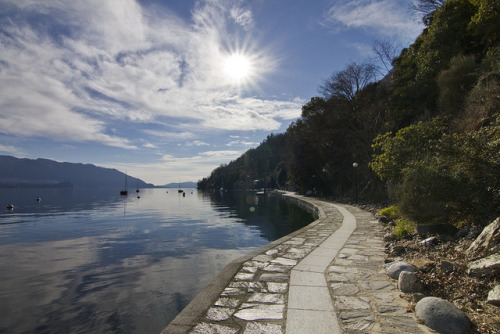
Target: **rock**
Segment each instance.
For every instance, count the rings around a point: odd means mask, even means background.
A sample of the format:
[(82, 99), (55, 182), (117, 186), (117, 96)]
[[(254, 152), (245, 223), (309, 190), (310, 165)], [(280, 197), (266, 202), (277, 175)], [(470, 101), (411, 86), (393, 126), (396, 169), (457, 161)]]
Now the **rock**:
[(421, 299), (425, 298), (425, 295), (422, 293), (418, 292), (416, 293), (412, 293), (410, 296), (410, 301), (416, 303), (418, 303)]
[(408, 293), (412, 293), (417, 292), (421, 290), (421, 284), (418, 279), (415, 272), (402, 271), (399, 276), (398, 282), (398, 286), (401, 292)]
[(384, 235), (384, 241), (393, 241), (397, 239), (397, 237), (394, 233), (390, 232)]
[(472, 226), (474, 227), (471, 227), (469, 232), (466, 237), (466, 238), (470, 240), (475, 239), (482, 233), (483, 229), (483, 228), (476, 226)]
[(417, 318), (421, 320), (425, 325), (439, 333), (446, 334), (465, 334), (471, 329), (471, 323), (466, 314), (451, 303), (442, 299), (434, 297), (425, 297), (418, 302), (415, 308)]
[(492, 276), (500, 274), (500, 252), (481, 259), (474, 261), (468, 263), (468, 269), (467, 273), (471, 276), (478, 277), (488, 276)]
[(496, 285), (493, 290), (490, 291), (488, 295), (487, 303), (490, 304), (500, 307), (500, 285)]
[(405, 253), (406, 252), (406, 248), (403, 246), (393, 246), (391, 250), (391, 253), (396, 256), (399, 256)]
[(446, 273), (448, 273), (454, 271), (455, 267), (455, 264), (451, 262), (442, 260), (440, 266), (440, 271)]
[(500, 217), (483, 229), (481, 233), (466, 251), (466, 256), (470, 259), (474, 260), (483, 257), (491, 255), (495, 253), (500, 253)]
[(390, 265), (387, 269), (388, 276), (394, 279), (399, 279), (399, 276), (402, 271), (413, 272), (417, 272), (416, 268), (411, 265), (407, 263), (402, 261), (398, 261)]
[(421, 245), (424, 246), (429, 246), (435, 244), (437, 241), (438, 240), (437, 237), (433, 236), (434, 237), (430, 237), (418, 243)]

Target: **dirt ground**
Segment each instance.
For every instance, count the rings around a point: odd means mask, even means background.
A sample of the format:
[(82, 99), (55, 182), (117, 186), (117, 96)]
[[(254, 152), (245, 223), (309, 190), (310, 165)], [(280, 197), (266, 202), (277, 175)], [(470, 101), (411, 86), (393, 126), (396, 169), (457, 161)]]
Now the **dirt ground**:
[[(401, 246), (405, 249), (399, 248), (397, 256), (402, 257), (407, 262), (418, 268), (417, 276), (423, 284), (422, 293), (426, 296), (432, 296), (442, 298), (451, 302), (467, 314), (474, 326), (473, 333), (500, 334), (500, 307), (486, 303), (488, 293), (500, 281), (499, 277), (486, 277), (478, 279), (467, 275), (467, 261), (464, 254), (473, 240), (463, 239), (451, 241), (445, 241), (437, 239), (429, 245), (420, 245), (422, 239), (416, 236), (410, 238), (392, 242), (395, 246)], [(404, 297), (411, 303), (408, 311), (413, 311), (416, 303), (412, 297), (408, 295)], [(396, 256), (388, 249), (388, 257)]]

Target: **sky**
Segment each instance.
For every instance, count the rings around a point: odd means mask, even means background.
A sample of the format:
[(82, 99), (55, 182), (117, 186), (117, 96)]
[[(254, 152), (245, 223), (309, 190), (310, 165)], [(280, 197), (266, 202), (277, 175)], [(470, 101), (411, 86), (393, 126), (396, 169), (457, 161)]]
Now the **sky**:
[(375, 60), (372, 48), (374, 41), (391, 41), (400, 48), (409, 46), (424, 28), (410, 8), (413, 0), (100, 0), (0, 0), (0, 154), (32, 159), (43, 158), (64, 162), (87, 163), (116, 169), (155, 185), (200, 180), (222, 164), (227, 164), (264, 141), (269, 134), (283, 133), (301, 115), (301, 107), (313, 97), (321, 95), (319, 87), (332, 73), (343, 70), (349, 63)]

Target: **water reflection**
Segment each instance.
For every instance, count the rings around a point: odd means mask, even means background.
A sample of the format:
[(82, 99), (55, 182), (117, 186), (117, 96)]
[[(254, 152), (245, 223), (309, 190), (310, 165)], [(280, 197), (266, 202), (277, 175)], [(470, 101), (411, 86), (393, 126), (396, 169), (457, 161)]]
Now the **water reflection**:
[(219, 197), (190, 191), (182, 198), (176, 190), (168, 192), (164, 189), (143, 189), (139, 200), (136, 196), (121, 197), (114, 192), (90, 191), (71, 189), (9, 189), (0, 193), (0, 203), (15, 203), (14, 212), (0, 211), (0, 332), (45, 332), (50, 333), (86, 332), (143, 333), (160, 332), (215, 275), (230, 261), (298, 228), (311, 218), (294, 207), (280, 204), (276, 199), (257, 198), (250, 194)]

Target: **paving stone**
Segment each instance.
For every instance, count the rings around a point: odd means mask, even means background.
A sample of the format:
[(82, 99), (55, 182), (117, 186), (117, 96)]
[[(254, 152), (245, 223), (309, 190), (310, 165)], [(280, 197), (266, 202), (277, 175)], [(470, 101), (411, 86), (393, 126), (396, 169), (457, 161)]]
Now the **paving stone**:
[(235, 311), (236, 310), (232, 308), (220, 307), (211, 307), (207, 312), (207, 319), (213, 321), (221, 321), (229, 319)]
[(354, 262), (350, 260), (340, 259), (337, 258), (334, 262), (335, 265), (339, 265), (346, 266), (350, 265)]
[(379, 281), (358, 281), (358, 285), (363, 289), (370, 290), (384, 290), (382, 289), (394, 290), (395, 288), (390, 282), (381, 280), (377, 280)]
[(215, 324), (206, 323), (202, 322), (202, 323), (197, 324), (190, 333), (197, 334), (235, 334), (240, 330), (238, 329), (226, 326)]
[(336, 305), (339, 310), (352, 310), (365, 309), (369, 309), (370, 307), (369, 303), (366, 302), (356, 297), (348, 296), (336, 296)]
[(289, 275), (281, 273), (264, 273), (259, 277), (259, 281), (266, 282), (288, 282), (289, 280)]
[(331, 283), (330, 286), (333, 291), (335, 295), (353, 295), (359, 292), (360, 291), (358, 287), (354, 284), (344, 283)]
[(276, 264), (271, 264), (261, 269), (264, 271), (269, 272), (278, 272), (282, 273), (289, 272), (291, 268), (289, 267), (291, 266), (287, 266)]
[(276, 324), (268, 323), (249, 322), (246, 326), (244, 331), (243, 334), (260, 334), (264, 333), (269, 334), (282, 334), (282, 326)]
[(250, 321), (270, 319), (277, 319), (275, 320), (283, 319), (284, 307), (285, 307), (282, 303), (281, 305), (277, 305), (269, 304), (271, 305), (261, 304), (243, 304), (241, 309), (233, 315), (238, 318), (243, 320)]
[(276, 249), (272, 249), (267, 251), (266, 250), (265, 254), (271, 256), (278, 254), (278, 250)]
[(248, 282), (248, 285), (247, 292), (267, 292), (265, 284), (261, 282)]
[(255, 273), (249, 273), (241, 272), (237, 274), (236, 274), (234, 278), (235, 280), (240, 281), (251, 281), (254, 279), (255, 275)]
[(382, 302), (389, 303), (393, 302), (394, 298), (393, 294), (391, 293), (374, 293), (373, 296), (378, 299), (382, 301)]
[(272, 256), (261, 254), (253, 258), (254, 261), (263, 262), (269, 262), (275, 258)]
[(283, 294), (271, 293), (254, 293), (248, 300), (248, 302), (260, 303), (271, 304), (284, 304), (285, 300), (284, 296)]
[(285, 293), (288, 288), (288, 283), (280, 283), (268, 282), (267, 285), (268, 291), (272, 293)]
[(222, 297), (223, 298), (219, 298), (215, 303), (216, 306), (228, 307), (232, 308), (236, 308), (239, 304), (240, 303), (239, 299), (234, 298), (230, 298)]
[(258, 269), (257, 267), (251, 266), (245, 266), (244, 267), (243, 266), (241, 270), (242, 272), (251, 273), (255, 273)]
[(353, 267), (337, 266), (332, 266), (328, 268), (329, 272), (342, 273), (358, 273), (358, 269)]
[(400, 306), (394, 305), (377, 305), (377, 307), (376, 308), (378, 313), (394, 313), (405, 314), (407, 309)]
[(329, 281), (338, 282), (350, 282), (354, 281), (355, 277), (355, 275), (350, 273), (336, 274), (338, 273), (328, 273), (327, 278)]
[(245, 291), (237, 288), (225, 288), (222, 293), (221, 296), (233, 296), (245, 294)]
[(272, 263), (289, 266), (293, 266), (297, 265), (298, 261), (296, 260), (280, 257), (271, 261), (271, 263)]

